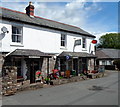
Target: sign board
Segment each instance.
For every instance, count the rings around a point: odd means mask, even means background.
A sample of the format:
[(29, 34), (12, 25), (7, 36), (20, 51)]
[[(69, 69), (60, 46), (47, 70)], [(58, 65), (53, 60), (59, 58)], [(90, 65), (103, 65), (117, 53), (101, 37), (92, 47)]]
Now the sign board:
[(81, 39), (77, 39), (79, 40), (75, 40), (74, 46), (79, 45), (81, 45)]
[(73, 57), (73, 59), (77, 59), (79, 57)]
[(66, 56), (67, 61), (69, 58), (70, 60), (70, 56)]
[(92, 40), (93, 45), (94, 44), (97, 44), (97, 40)]
[(40, 58), (40, 56), (29, 56), (29, 58)]

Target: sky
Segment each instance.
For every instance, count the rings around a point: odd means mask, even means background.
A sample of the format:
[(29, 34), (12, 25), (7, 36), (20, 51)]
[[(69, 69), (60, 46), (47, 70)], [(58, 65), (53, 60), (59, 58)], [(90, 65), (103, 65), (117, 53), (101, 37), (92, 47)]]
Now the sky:
[[(100, 36), (105, 34), (108, 33), (114, 32), (118, 32), (118, 2), (114, 0), (114, 2), (112, 1), (107, 0), (107, 2), (103, 2), (102, 0), (67, 0), (57, 2), (59, 1), (55, 1), (47, 2), (51, 0), (49, 0), (46, 2), (42, 2), (39, 0), (30, 0), (33, 1), (33, 5), (35, 6), (35, 15), (38, 16), (45, 18), (50, 19), (61, 22), (79, 27), (88, 32), (96, 36), (97, 41), (98, 40)], [(23, 12), (25, 12), (25, 7), (28, 6), (28, 0), (21, 2), (23, 0), (1, 0), (1, 6), (7, 8)]]

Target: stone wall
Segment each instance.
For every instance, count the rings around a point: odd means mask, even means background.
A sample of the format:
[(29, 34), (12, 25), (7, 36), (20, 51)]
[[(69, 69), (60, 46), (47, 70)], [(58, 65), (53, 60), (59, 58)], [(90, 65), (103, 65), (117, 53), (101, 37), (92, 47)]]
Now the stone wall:
[(50, 58), (49, 62), (49, 66), (50, 72), (55, 68), (56, 60), (57, 59)]
[(4, 60), (1, 54), (0, 55), (0, 75), (1, 77), (2, 68), (4, 61)]
[(47, 77), (47, 58), (45, 58), (44, 57), (42, 66), (41, 70), (44, 74), (45, 77)]
[(2, 68), (4, 61), (3, 56), (2, 58), (2, 54), (0, 54), (0, 94), (2, 91)]
[[(48, 62), (48, 58), (44, 58), (43, 61), (43, 63), (41, 71), (44, 72), (45, 78), (47, 75), (47, 70), (48, 64), (47, 66)], [(49, 58), (49, 73), (51, 73), (55, 66), (56, 60), (52, 59), (54, 58)]]
[(92, 58), (88, 60), (88, 70), (92, 71), (93, 69), (94, 71), (94, 63), (95, 63), (93, 58)]
[(16, 93), (17, 89), (17, 67), (9, 66), (5, 66), (2, 71), (3, 76), (2, 79), (2, 94), (5, 95), (10, 95)]

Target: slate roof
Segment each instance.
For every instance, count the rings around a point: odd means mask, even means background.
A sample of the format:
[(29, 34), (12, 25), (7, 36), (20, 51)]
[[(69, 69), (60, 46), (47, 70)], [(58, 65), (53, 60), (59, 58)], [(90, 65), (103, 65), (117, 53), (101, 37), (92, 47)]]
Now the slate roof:
[(95, 55), (82, 52), (64, 52), (66, 51), (62, 52), (59, 56), (61, 57), (62, 56), (66, 56), (79, 57), (97, 57)]
[(0, 12), (0, 17), (4, 19), (16, 21), (29, 24), (38, 26), (45, 27), (58, 30), (64, 31), (76, 34), (80, 34), (90, 37), (95, 38), (95, 36), (90, 34), (90, 33), (87, 32), (81, 29), (81, 28), (66, 24), (58, 22), (51, 20), (45, 19), (37, 16), (31, 17), (30, 17), (25, 13), (21, 13), (23, 12), (16, 11), (9, 9), (6, 8), (0, 7), (1, 11)]
[(24, 49), (16, 49), (16, 50), (10, 53), (9, 56), (40, 56), (45, 57), (49, 57), (51, 56), (38, 50)]
[(120, 49), (100, 49), (96, 51), (96, 57), (97, 55), (98, 59), (103, 59), (104, 58), (111, 59), (109, 58), (113, 59), (120, 58)]

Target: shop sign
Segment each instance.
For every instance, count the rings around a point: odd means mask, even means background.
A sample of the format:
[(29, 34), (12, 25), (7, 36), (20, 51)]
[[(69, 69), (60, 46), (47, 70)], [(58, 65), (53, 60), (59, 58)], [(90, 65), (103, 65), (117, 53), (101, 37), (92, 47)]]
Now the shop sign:
[(97, 43), (97, 40), (92, 40), (92, 43), (95, 44)]
[(66, 56), (67, 61), (69, 58), (70, 60), (70, 56)]
[(40, 58), (40, 56), (29, 56), (29, 58)]
[(81, 39), (77, 39), (79, 40), (75, 40), (75, 42), (74, 46), (79, 45), (81, 45)]
[(79, 57), (73, 57), (73, 59), (77, 59)]

